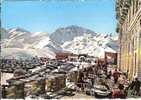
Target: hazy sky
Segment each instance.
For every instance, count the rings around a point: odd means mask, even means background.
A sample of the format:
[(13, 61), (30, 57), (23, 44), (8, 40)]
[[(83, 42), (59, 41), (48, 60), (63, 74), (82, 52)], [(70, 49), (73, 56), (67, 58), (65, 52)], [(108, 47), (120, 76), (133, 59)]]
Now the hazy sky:
[(115, 33), (116, 22), (115, 15), (115, 0), (29, 0), (31, 1), (25, 0), (4, 0), (2, 3), (2, 17), (1, 15), (2, 23), (2, 27), (6, 28), (7, 29), (11, 28), (20, 27), (32, 32), (43, 31), (50, 33), (54, 32), (57, 28), (72, 25), (76, 25), (84, 27), (92, 30), (98, 33), (107, 34), (111, 33)]

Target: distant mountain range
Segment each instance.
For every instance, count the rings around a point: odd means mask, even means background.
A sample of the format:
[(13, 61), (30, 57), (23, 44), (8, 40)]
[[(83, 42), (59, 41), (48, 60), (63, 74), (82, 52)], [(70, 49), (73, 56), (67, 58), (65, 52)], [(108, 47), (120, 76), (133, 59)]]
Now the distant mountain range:
[(105, 35), (98, 34), (88, 29), (81, 27), (73, 25), (70, 26), (62, 28), (59, 28), (49, 36), (50, 35), (46, 32), (38, 32), (32, 33), (26, 30), (21, 28), (17, 28), (6, 30), (2, 28), (1, 31), (1, 43), (2, 51), (1, 56), (4, 57), (14, 57), (21, 58), (19, 57), (29, 58), (33, 56), (44, 56), (52, 58), (55, 58), (55, 53), (60, 52), (69, 52), (78, 54), (83, 53), (84, 53), (98, 57), (102, 57), (103, 56), (102, 53), (106, 51), (115, 52), (117, 52), (118, 49), (117, 36)]

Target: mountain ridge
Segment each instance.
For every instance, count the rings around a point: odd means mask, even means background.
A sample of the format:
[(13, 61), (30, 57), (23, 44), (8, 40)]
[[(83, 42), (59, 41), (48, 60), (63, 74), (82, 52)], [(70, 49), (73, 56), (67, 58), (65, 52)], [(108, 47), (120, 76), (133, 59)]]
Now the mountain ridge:
[[(85, 53), (91, 55), (91, 54), (96, 56), (99, 57), (103, 57), (103, 54), (105, 51), (118, 52), (116, 49), (118, 48), (117, 42), (117, 37), (115, 37), (111, 35), (98, 34), (93, 31), (90, 30), (79, 26), (73, 25), (65, 27), (63, 27), (59, 28), (49, 36), (48, 32), (34, 32), (34, 33), (24, 30), (26, 29), (18, 28), (10, 29), (3, 32), (9, 32), (7, 37), (1, 40), (1, 45), (2, 49), (6, 49), (9, 55), (7, 55), (4, 51), (3, 56), (9, 57), (12, 56), (12, 52), (16, 52), (16, 53), (19, 58), (19, 55), (24, 56), (24, 52), (26, 56), (27, 55), (32, 56), (30, 55), (43, 56), (47, 56), (51, 57), (52, 54), (53, 57), (51, 58), (55, 58), (55, 54), (59, 52), (67, 52), (79, 54), (81, 53)], [(97, 55), (95, 54), (100, 54), (101, 52), (101, 55)], [(51, 54), (51, 55), (48, 55), (48, 53)], [(10, 51), (7, 50), (12, 50)]]

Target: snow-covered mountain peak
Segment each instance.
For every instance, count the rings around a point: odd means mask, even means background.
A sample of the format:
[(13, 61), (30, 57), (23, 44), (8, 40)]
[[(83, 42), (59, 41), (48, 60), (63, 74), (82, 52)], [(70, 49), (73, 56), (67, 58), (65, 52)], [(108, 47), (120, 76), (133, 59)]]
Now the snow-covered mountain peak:
[(31, 36), (33, 37), (38, 36), (38, 37), (41, 36), (49, 36), (47, 32), (35, 32), (34, 34), (33, 32)]
[(12, 34), (13, 33), (17, 32), (30, 33), (30, 32), (22, 28), (11, 28), (13, 29), (9, 29), (8, 32)]
[(9, 29), (8, 31), (10, 40), (11, 39), (16, 39), (14, 40), (21, 38), (25, 38), (29, 37), (31, 33), (28, 31), (24, 29), (20, 28), (12, 28), (14, 29)]
[(68, 41), (72, 41), (75, 37), (82, 36), (85, 34), (90, 34), (94, 36), (96, 35), (96, 33), (90, 30), (79, 26), (73, 25), (66, 27), (57, 29), (56, 31), (52, 33), (50, 37), (51, 37), (51, 39), (60, 44), (62, 44)]
[(62, 47), (62, 49), (63, 47), (65, 51), (68, 51), (75, 54), (86, 54), (97, 57), (103, 58), (104, 56), (104, 52), (111, 52), (116, 53), (118, 50), (118, 44), (114, 39), (113, 41), (112, 36), (100, 35), (93, 36), (88, 34), (84, 34), (83, 36), (75, 37), (72, 41), (68, 41), (63, 44)]
[(57, 50), (59, 49), (57, 48), (56, 47), (55, 50), (53, 49), (55, 48), (50, 48), (49, 46), (47, 49), (47, 46), (50, 45), (53, 47), (57, 46), (56, 45), (52, 43), (49, 36), (48, 37), (48, 33), (44, 32), (40, 32), (32, 33), (20, 28), (13, 28), (15, 29), (11, 29), (7, 31), (9, 35), (10, 36), (6, 39), (8, 40), (2, 40), (1, 44), (2, 48), (2, 53), (1, 51), (2, 57), (10, 58), (12, 57), (23, 58), (21, 57), (29, 58), (35, 56), (40, 56), (44, 57), (55, 58), (55, 53), (54, 51)]

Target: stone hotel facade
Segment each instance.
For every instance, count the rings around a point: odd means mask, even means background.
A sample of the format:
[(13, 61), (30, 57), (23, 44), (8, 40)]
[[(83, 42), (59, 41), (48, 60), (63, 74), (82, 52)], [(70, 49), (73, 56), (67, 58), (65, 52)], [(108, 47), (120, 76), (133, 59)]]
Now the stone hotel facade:
[(135, 77), (139, 77), (141, 80), (141, 0), (116, 0), (116, 12), (117, 24), (117, 28), (116, 30), (119, 35), (119, 41), (120, 47), (118, 55), (118, 65), (119, 69), (123, 71), (128, 73), (128, 75), (129, 79), (133, 79)]

